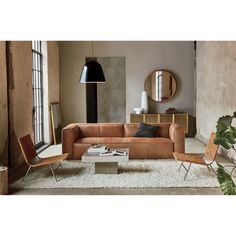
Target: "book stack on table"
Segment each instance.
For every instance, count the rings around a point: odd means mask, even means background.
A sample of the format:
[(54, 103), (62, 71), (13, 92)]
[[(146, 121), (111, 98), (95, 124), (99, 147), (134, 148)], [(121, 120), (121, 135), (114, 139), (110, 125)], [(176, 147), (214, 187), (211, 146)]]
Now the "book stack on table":
[(107, 151), (109, 149), (104, 145), (90, 145), (92, 146), (88, 149), (88, 153), (99, 153)]
[(127, 152), (118, 150), (109, 150), (109, 149), (105, 151), (100, 153), (99, 155), (102, 156), (123, 156), (127, 155)]
[(91, 146), (88, 150), (88, 153), (99, 153), (99, 156), (126, 156), (127, 154), (127, 152), (126, 151), (118, 150), (111, 150), (107, 147), (104, 145), (99, 145), (97, 144), (95, 145), (96, 144), (92, 145)]

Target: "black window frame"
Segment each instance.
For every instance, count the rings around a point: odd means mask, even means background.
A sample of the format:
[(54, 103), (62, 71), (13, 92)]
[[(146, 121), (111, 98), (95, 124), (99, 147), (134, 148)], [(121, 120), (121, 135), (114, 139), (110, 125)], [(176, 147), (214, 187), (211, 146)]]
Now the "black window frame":
[(43, 61), (42, 46), (42, 42), (40, 41), (32, 41), (32, 79), (33, 101), (33, 112), (32, 117), (33, 121), (34, 139), (35, 147), (38, 148), (45, 144), (44, 135), (44, 114), (43, 93)]

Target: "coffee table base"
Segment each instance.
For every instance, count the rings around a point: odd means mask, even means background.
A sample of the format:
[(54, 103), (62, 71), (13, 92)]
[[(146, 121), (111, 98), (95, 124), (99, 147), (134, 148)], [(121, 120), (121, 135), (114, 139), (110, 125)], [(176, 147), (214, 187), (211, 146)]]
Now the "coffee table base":
[(95, 162), (95, 174), (118, 174), (118, 162)]

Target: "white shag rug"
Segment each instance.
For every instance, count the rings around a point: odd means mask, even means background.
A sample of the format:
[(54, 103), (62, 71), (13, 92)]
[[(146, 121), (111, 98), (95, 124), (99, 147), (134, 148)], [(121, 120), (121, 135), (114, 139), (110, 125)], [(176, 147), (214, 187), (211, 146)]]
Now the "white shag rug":
[[(60, 182), (56, 182), (50, 171), (49, 167), (37, 168), (31, 170), (24, 183), (22, 183), (21, 179), (16, 181), (9, 186), (12, 188), (20, 189), (61, 188), (119, 188), (123, 187), (136, 188), (143, 188), (147, 187), (151, 188), (164, 187), (220, 187), (216, 176), (213, 172), (209, 172), (205, 166), (197, 165), (192, 164), (190, 171), (186, 180), (184, 180), (185, 171), (183, 167), (179, 173), (178, 170), (180, 163), (170, 159), (161, 159), (157, 160), (132, 160), (126, 163), (119, 163), (119, 174), (94, 174), (94, 164), (73, 160), (69, 161), (65, 161), (62, 163), (63, 169), (60, 168), (55, 170)], [(213, 166), (216, 170), (216, 165)]]

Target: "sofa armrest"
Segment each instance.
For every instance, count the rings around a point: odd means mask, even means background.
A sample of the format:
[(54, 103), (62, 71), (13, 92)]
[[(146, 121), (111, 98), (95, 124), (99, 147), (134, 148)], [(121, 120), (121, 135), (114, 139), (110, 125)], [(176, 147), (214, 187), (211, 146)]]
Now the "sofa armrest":
[(74, 142), (78, 139), (80, 134), (79, 129), (79, 128), (78, 124), (71, 124), (63, 128), (62, 133), (62, 153), (69, 153), (69, 158), (73, 158), (74, 154), (73, 146)]
[(181, 153), (185, 153), (185, 132), (184, 127), (183, 127), (176, 123), (172, 123), (170, 126), (169, 130), (169, 134), (170, 138), (174, 143), (174, 152)]

